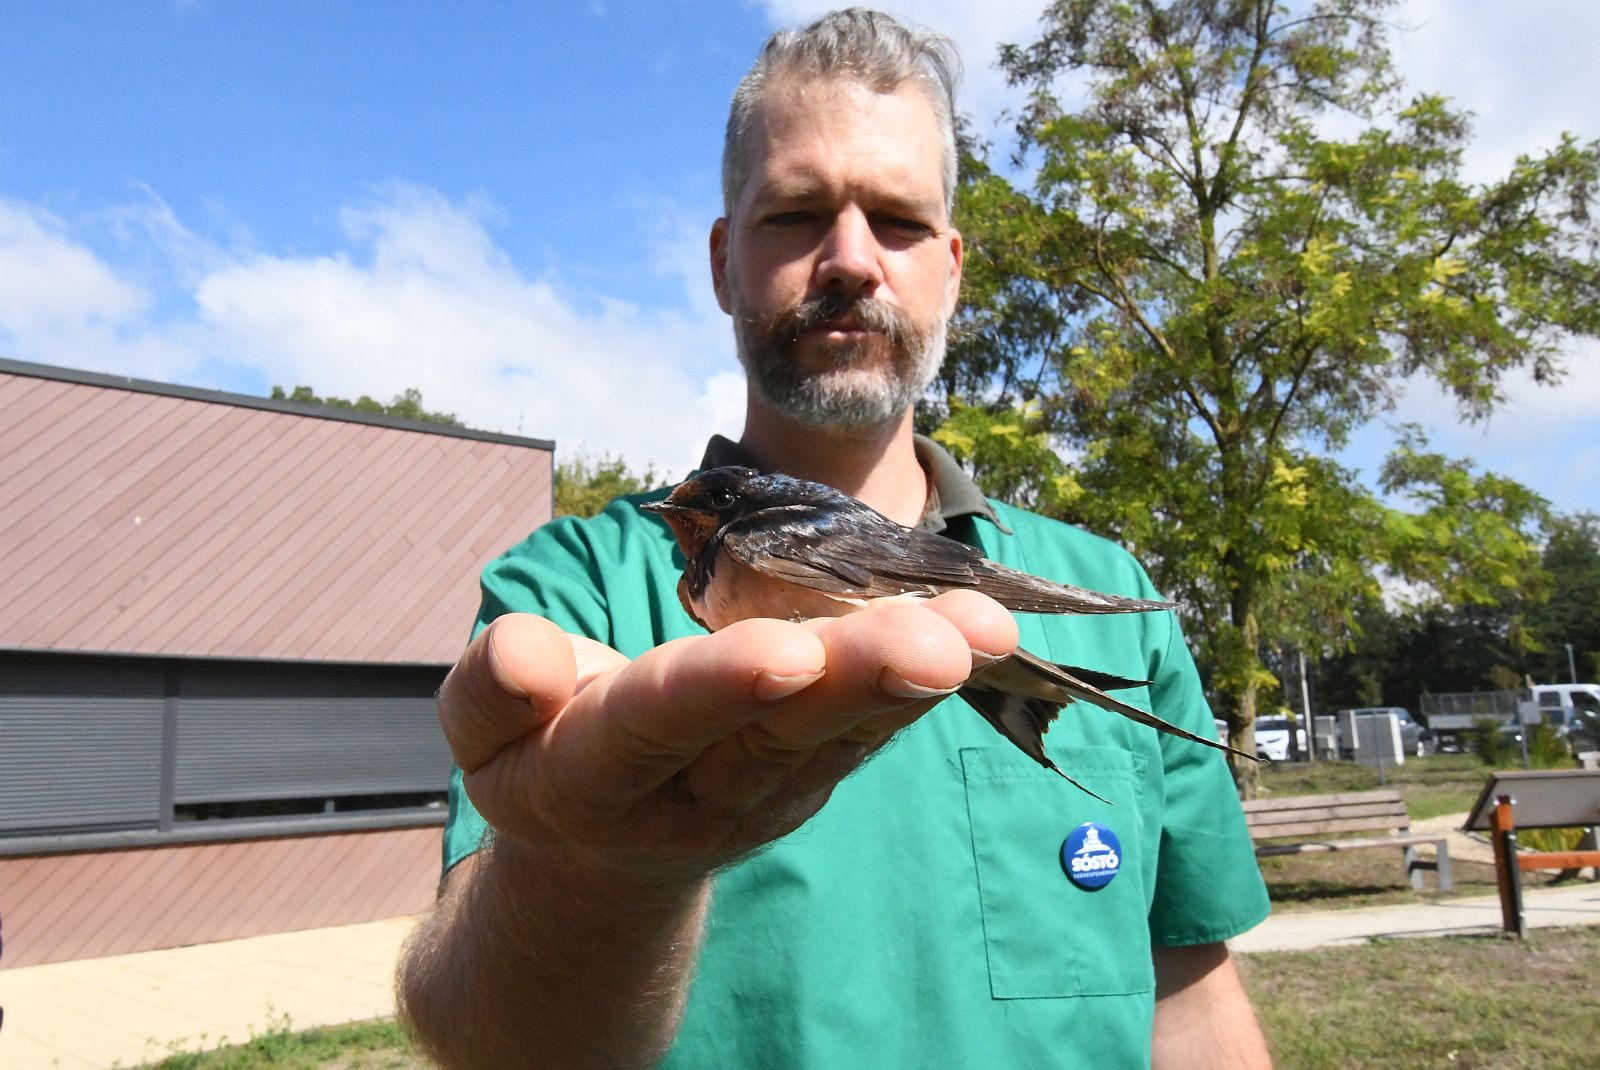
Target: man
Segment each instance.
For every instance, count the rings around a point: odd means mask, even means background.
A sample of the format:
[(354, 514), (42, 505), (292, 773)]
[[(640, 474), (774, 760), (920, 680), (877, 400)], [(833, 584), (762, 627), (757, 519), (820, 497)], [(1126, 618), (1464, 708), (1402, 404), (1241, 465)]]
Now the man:
[[(703, 1067), (1266, 1066), (1265, 1048), (1222, 941), (1260, 920), (1267, 905), (1226, 770), (1217, 754), (1096, 711), (1070, 707), (1046, 739), (1054, 759), (1114, 806), (1045, 773), (956, 701), (925, 717), (973, 671), (1019, 644), (1043, 655), (1153, 682), (1123, 695), (1193, 729), (1210, 725), (1191, 661), (1169, 614), (1019, 620), (968, 590), (808, 623), (752, 619), (705, 636), (673, 595), (681, 564), (667, 528), (624, 499), (593, 521), (550, 524), (486, 569), (479, 632), (440, 692), (440, 717), (458, 763), (440, 904), (413, 939), (400, 981), (405, 1013), (422, 1042), (447, 1067)], [(1121, 594), (1155, 594), (1127, 554), (1077, 530), (984, 501), (949, 458), (911, 432), (911, 408), (937, 371), (961, 276), (962, 244), (948, 217), (955, 179), (951, 48), (877, 14), (848, 10), (772, 40), (735, 94), (724, 158), (725, 215), (711, 228), (710, 255), (718, 299), (731, 316), (750, 385), (746, 427), (738, 445), (714, 438), (705, 465), (741, 462), (835, 485), (901, 522), (941, 529), (1020, 569)], [(1092, 880), (1070, 863), (1094, 855)]]

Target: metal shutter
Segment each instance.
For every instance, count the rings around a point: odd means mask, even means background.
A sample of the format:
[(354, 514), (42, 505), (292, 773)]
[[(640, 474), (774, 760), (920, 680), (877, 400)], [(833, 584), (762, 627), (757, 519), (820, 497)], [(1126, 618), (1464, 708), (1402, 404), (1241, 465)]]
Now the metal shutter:
[(154, 828), (159, 820), (164, 676), (160, 665), (114, 664), (84, 659), (40, 658), (0, 655), (0, 833), (96, 828)]
[(184, 665), (179, 687), (175, 795), (177, 804), (443, 790), (451, 761), (437, 722), (433, 699), (428, 696), (442, 670), (418, 680), (418, 670), (304, 665), (262, 666)]

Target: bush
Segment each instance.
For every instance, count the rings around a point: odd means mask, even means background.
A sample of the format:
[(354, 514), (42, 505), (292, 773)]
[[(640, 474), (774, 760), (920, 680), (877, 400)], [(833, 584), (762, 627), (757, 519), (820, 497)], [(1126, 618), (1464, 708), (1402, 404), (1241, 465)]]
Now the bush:
[(1496, 768), (1502, 768), (1514, 763), (1520, 765), (1520, 749), (1510, 736), (1500, 731), (1501, 723), (1491, 718), (1480, 718), (1474, 721), (1471, 733), (1471, 748), (1484, 764)]
[[(1471, 749), (1487, 766), (1502, 768), (1523, 765), (1522, 747), (1511, 732), (1503, 731), (1504, 725), (1488, 718), (1479, 718), (1474, 724), (1471, 735)], [(1552, 726), (1542, 722), (1526, 727), (1528, 765), (1532, 768), (1566, 768), (1573, 763), (1567, 740)]]
[(1528, 735), (1530, 765), (1534, 768), (1562, 768), (1569, 767), (1573, 764), (1567, 741), (1554, 727), (1546, 723), (1539, 723), (1531, 726)]
[(1543, 852), (1557, 852), (1572, 851), (1578, 848), (1586, 830), (1582, 828), (1550, 828), (1546, 829), (1518, 829), (1516, 833), (1518, 847)]

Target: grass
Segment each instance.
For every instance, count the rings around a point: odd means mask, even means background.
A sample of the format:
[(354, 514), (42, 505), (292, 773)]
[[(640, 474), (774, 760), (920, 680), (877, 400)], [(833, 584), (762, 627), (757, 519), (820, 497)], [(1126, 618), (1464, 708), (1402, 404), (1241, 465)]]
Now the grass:
[(1263, 1023), (1278, 1066), (1300, 1070), (1392, 1070), (1445, 1067), (1455, 1070), (1550, 1070), (1594, 1066), (1600, 1027), (1600, 1003), (1592, 995), (1600, 985), (1600, 927), (1538, 931), (1521, 943), (1486, 937), (1381, 941), (1370, 946), (1239, 956), (1240, 968)]
[[(1595, 1043), (1600, 1034), (1600, 1003), (1592, 995), (1600, 986), (1600, 926), (1562, 930), (1539, 930), (1521, 943), (1492, 938), (1449, 938), (1382, 941), (1370, 946), (1239, 956), (1241, 973), (1259, 1013), (1278, 1066), (1298, 1070), (1415, 1070), (1422, 1067), (1458, 1070), (1560, 1070), (1594, 1065)], [(158, 1064), (159, 1070), (423, 1070), (428, 1064), (410, 1048), (394, 1022), (377, 1022), (299, 1033), (273, 1032), (240, 1047), (173, 1057)]]
[(286, 1016), (270, 1031), (253, 1037), (248, 1043), (201, 1052), (176, 1053), (159, 1062), (148, 1065), (147, 1070), (338, 1070), (426, 1070), (433, 1065), (415, 1051), (395, 1020), (380, 1020), (295, 1032)]

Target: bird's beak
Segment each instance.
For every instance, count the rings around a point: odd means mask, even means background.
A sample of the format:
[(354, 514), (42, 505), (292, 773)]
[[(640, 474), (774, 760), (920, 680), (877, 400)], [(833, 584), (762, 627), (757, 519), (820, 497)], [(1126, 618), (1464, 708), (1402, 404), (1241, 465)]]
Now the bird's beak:
[(665, 513), (676, 511), (679, 507), (665, 500), (643, 503), (639, 507), (641, 510), (653, 513)]

